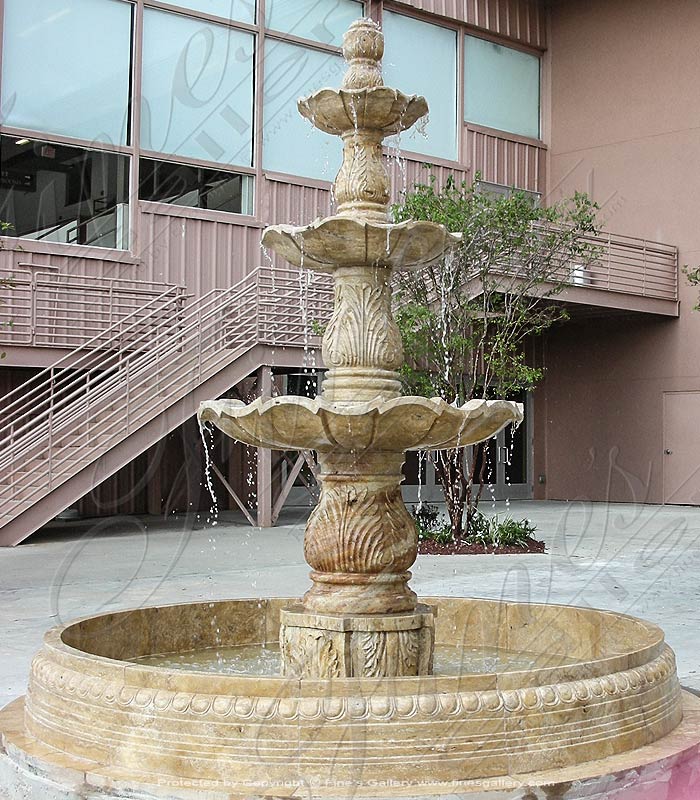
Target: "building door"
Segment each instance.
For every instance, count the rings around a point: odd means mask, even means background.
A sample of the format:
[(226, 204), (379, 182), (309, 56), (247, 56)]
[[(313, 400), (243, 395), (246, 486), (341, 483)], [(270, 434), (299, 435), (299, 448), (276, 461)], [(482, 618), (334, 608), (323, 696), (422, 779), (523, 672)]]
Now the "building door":
[(483, 497), (487, 499), (501, 500), (510, 499), (532, 499), (531, 452), (531, 396), (524, 393), (516, 399), (525, 405), (525, 417), (523, 423), (517, 428), (509, 426), (485, 444), (484, 453), (486, 460), (485, 472), (486, 484)]
[(686, 392), (664, 392), (663, 411), (663, 481), (664, 503), (679, 504), (700, 505), (700, 390)]

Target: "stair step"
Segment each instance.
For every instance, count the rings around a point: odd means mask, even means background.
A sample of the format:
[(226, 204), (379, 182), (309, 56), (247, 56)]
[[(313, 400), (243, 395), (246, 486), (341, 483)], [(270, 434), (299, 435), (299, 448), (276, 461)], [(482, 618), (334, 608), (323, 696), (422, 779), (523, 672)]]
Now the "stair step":
[[(17, 499), (26, 494), (31, 494), (36, 490), (45, 491), (49, 491), (48, 487), (49, 481), (38, 481), (26, 482), (18, 481), (12, 484), (5, 482), (0, 482), (0, 497), (5, 498), (5, 497)], [(51, 489), (76, 473), (72, 470), (63, 470), (59, 472), (52, 473)]]
[(31, 501), (19, 499), (7, 499), (3, 498), (2, 503), (4, 510), (0, 517), (7, 517), (11, 518), (15, 516), (18, 510), (24, 510), (17, 507), (28, 507), (31, 505)]
[(45, 465), (50, 456), (54, 460), (80, 461), (91, 457), (94, 449), (79, 445), (66, 446), (60, 447), (54, 445), (50, 452), (47, 448), (32, 455), (26, 453), (16, 459), (9, 462), (11, 464), (19, 462), (19, 468), (24, 472), (27, 468), (39, 465)]
[[(172, 338), (173, 353), (166, 370), (162, 356), (156, 361), (140, 359), (129, 375), (132, 390), (127, 431), (126, 382), (106, 387), (93, 383), (89, 400), (86, 392), (71, 399), (57, 396), (57, 403), (66, 402), (65, 406), (54, 409), (51, 436), (47, 424), (38, 421), (33, 430), (28, 428), (3, 448), (0, 458), (0, 545), (17, 544), (89, 490), (97, 475), (88, 467), (104, 456), (102, 466), (106, 474), (112, 474), (123, 462), (124, 450), (113, 448), (160, 415), (174, 403), (195, 392), (197, 400), (214, 395), (202, 394), (203, 384), (211, 381), (219, 392), (224, 388), (224, 381), (236, 377), (238, 381), (250, 372), (251, 364), (244, 360), (231, 370), (238, 357), (253, 346), (229, 339), (227, 351), (220, 340), (216, 342), (216, 352), (207, 344), (200, 363), (201, 380), (195, 379), (194, 339), (181, 346), (178, 333)], [(134, 457), (149, 444), (134, 436), (127, 448)], [(185, 419), (187, 403), (174, 411)], [(47, 482), (50, 456), (52, 470), (50, 491)], [(149, 443), (156, 432), (152, 426), (148, 433)], [(12, 469), (12, 477), (1, 475)]]

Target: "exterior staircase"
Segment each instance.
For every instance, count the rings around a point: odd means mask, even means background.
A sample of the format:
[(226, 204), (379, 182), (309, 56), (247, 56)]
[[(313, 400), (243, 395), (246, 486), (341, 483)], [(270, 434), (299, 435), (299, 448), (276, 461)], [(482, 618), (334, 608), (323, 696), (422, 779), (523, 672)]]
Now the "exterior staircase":
[(202, 400), (217, 397), (269, 360), (269, 347), (303, 347), (309, 343), (311, 322), (325, 319), (333, 302), (329, 280), (294, 271), (259, 267), (230, 289), (212, 291), (185, 306), (182, 293), (170, 289), (106, 329), (4, 397), (0, 401), (0, 546), (16, 545), (191, 416)]

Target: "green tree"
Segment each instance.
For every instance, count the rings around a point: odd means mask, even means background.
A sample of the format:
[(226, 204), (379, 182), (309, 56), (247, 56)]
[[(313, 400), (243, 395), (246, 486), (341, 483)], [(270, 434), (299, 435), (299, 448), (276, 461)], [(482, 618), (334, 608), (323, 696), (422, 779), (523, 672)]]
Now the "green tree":
[[(419, 219), (443, 223), (450, 231), (461, 234), (461, 244), (439, 261), (418, 272), (403, 272), (396, 275), (396, 316), (407, 356), (402, 375), (408, 392), (461, 404), (475, 398), (511, 397), (519, 392), (532, 390), (542, 376), (542, 370), (526, 362), (524, 343), (566, 317), (566, 311), (554, 298), (571, 281), (582, 280), (587, 266), (596, 260), (598, 250), (585, 235), (596, 233), (596, 205), (583, 193), (543, 208), (525, 192), (513, 191), (504, 196), (482, 191), (477, 180), (474, 184), (458, 183), (450, 178), (441, 189), (432, 175), (429, 183), (416, 185), (393, 210), (396, 221)], [(429, 453), (445, 498), (453, 538), (459, 539), (469, 533), (488, 475), (483, 445)]]
[[(683, 271), (690, 284), (696, 286), (700, 286), (700, 266), (692, 269), (687, 266), (683, 266)], [(700, 310), (700, 300), (694, 307), (696, 310)]]

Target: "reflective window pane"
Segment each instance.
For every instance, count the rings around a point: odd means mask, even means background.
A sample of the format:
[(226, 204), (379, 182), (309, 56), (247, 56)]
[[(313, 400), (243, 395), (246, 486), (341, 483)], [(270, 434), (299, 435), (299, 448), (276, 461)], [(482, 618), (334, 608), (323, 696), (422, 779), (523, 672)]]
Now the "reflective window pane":
[(345, 63), (341, 56), (316, 51), (298, 45), (267, 39), (265, 46), (265, 64), (263, 130), (263, 167), (268, 170), (330, 181), (334, 180), (342, 161), (342, 143), (338, 137), (331, 136), (312, 127), (297, 111), (297, 99), (325, 86), (339, 86), (345, 69)]
[(128, 143), (132, 5), (115, 0), (5, 0), (2, 77), (2, 121), (5, 125), (85, 139), (124, 145)]
[(325, 43), (341, 46), (344, 33), (352, 22), (363, 15), (363, 4), (354, 0), (266, 0), (266, 26), (274, 30)]
[(256, 7), (255, 0), (176, 0), (178, 6), (236, 21), (252, 24), (254, 24), (256, 19), (255, 15)]
[(539, 139), (540, 62), (537, 56), (475, 37), (467, 36), (465, 42), (465, 120), (493, 128)]
[[(429, 107), (429, 118), (427, 124), (419, 124), (401, 135), (399, 144), (402, 149), (426, 155), (430, 155), (454, 160), (457, 156), (457, 36), (455, 31), (398, 14), (386, 11), (383, 15), (383, 27), (385, 39), (385, 54), (383, 62), (383, 71), (385, 84), (411, 94), (423, 95), (427, 99)], [(420, 57), (416, 58), (416, 49), (419, 45)]]
[(141, 144), (143, 149), (230, 164), (251, 165), (253, 132), (253, 63), (254, 37), (250, 34), (183, 16), (146, 8), (144, 14)]
[(129, 160), (127, 156), (40, 141), (18, 140), (14, 137), (2, 136), (0, 140), (0, 218), (13, 226), (6, 234), (47, 242), (70, 243), (124, 249), (128, 248), (128, 232)]
[(150, 159), (140, 159), (139, 199), (177, 205), (236, 213), (252, 214), (252, 186), (253, 180), (251, 176)]

